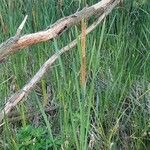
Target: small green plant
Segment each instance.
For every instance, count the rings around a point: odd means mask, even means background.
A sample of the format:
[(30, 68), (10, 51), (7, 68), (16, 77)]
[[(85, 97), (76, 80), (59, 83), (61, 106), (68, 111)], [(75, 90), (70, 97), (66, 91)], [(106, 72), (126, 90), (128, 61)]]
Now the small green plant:
[[(35, 128), (35, 127), (29, 125), (29, 126), (24, 127), (26, 128), (20, 128), (22, 129), (18, 130), (16, 137), (17, 145), (19, 150), (39, 150), (54, 149), (53, 147), (53, 143), (51, 138), (50, 138), (46, 128), (42, 127)], [(58, 150), (59, 148), (60, 150), (60, 147), (62, 143), (62, 142), (59, 138), (55, 138), (57, 139), (54, 139), (55, 144)]]

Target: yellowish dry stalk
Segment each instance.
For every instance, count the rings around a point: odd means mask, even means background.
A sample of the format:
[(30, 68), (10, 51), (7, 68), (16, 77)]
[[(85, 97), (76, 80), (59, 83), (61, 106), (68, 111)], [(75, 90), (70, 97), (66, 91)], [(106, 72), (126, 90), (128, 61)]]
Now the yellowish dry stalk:
[(83, 88), (86, 84), (86, 24), (84, 20), (82, 20), (81, 24), (82, 28), (81, 39), (81, 47), (82, 53), (81, 51), (82, 55), (82, 59), (80, 73), (81, 71), (81, 85)]

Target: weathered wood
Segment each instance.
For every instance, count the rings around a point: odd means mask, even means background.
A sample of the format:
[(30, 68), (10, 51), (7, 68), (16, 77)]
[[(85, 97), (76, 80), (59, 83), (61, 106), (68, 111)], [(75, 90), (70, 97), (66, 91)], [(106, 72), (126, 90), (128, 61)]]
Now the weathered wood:
[(17, 35), (17, 36), (12, 37), (5, 42), (0, 45), (0, 62), (4, 59), (9, 55), (18, 51), (19, 50), (38, 43), (50, 40), (57, 37), (69, 28), (81, 22), (82, 19), (88, 20), (91, 16), (97, 15), (99, 16), (104, 13), (105, 10), (109, 8), (108, 7), (116, 0), (103, 0), (94, 5), (89, 7), (87, 7), (80, 11), (75, 13), (74, 14), (63, 18), (59, 20), (48, 28), (46, 30), (35, 33), (25, 35), (21, 37)]
[[(38, 83), (47, 71), (51, 66), (60, 56), (61, 55), (67, 51), (71, 50), (73, 48), (77, 45), (77, 39), (76, 39), (70, 43), (52, 56), (46, 61), (35, 75), (22, 89), (13, 95), (8, 99), (6, 104), (5, 105), (3, 109), (0, 113), (0, 123), (3, 119), (5, 114), (7, 115), (13, 107), (15, 107), (22, 99), (28, 95), (31, 90), (35, 87), (36, 83)], [(99, 4), (98, 2), (98, 4), (94, 6), (98, 8), (102, 6), (100, 5), (106, 6), (105, 10), (101, 15), (96, 22), (94, 22), (91, 26), (87, 28), (86, 33), (87, 34), (88, 34), (94, 30), (101, 22), (112, 10), (120, 1), (118, 0), (113, 0), (113, 2), (108, 5), (107, 2), (110, 2), (110, 0), (104, 0)], [(81, 36), (82, 35), (78, 36), (81, 37)], [(106, 2), (106, 5), (105, 3)]]

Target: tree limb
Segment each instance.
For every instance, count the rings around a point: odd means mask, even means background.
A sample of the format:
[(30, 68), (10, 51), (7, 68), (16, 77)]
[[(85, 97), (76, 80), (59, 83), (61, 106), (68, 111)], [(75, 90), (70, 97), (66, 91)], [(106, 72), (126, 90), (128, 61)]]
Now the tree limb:
[[(61, 49), (61, 50), (57, 52), (53, 55), (46, 61), (35, 75), (23, 88), (13, 95), (7, 100), (7, 102), (4, 107), (0, 114), (0, 123), (3, 119), (5, 114), (8, 114), (12, 108), (16, 106), (21, 100), (29, 94), (29, 93), (41, 79), (43, 76), (51, 66), (60, 56), (61, 55), (67, 51), (73, 48), (77, 45), (77, 39), (76, 39), (70, 43), (66, 46)], [(99, 3), (94, 6), (98, 8), (99, 4), (101, 6), (101, 5), (105, 6), (105, 5), (107, 6), (104, 11), (101, 15), (96, 22), (94, 22), (91, 26), (87, 28), (86, 33), (87, 34), (88, 34), (94, 30), (101, 22), (112, 10), (120, 1), (118, 0), (113, 0), (113, 2), (111, 1), (110, 5), (105, 4), (106, 1), (108, 2), (109, 1), (110, 3), (110, 0), (102, 0), (100, 4)], [(81, 36), (82, 35), (78, 36), (81, 37)]]
[[(59, 20), (48, 28), (48, 29), (35, 33), (27, 34), (21, 37), (16, 33), (17, 34), (13, 37), (12, 37), (5, 42), (0, 45), (0, 62), (4, 59), (11, 54), (16, 52), (19, 50), (38, 43), (50, 40), (57, 37), (69, 28), (81, 22), (82, 19), (88, 20), (90, 17), (96, 15), (96, 16), (99, 15), (99, 16), (104, 13), (106, 9), (111, 6), (114, 2), (114, 1), (118, 1), (119, 2), (121, 0), (102, 0), (96, 4), (89, 7), (84, 8), (84, 9), (69, 16), (63, 18)], [(24, 24), (26, 20), (27, 19), (25, 19)]]

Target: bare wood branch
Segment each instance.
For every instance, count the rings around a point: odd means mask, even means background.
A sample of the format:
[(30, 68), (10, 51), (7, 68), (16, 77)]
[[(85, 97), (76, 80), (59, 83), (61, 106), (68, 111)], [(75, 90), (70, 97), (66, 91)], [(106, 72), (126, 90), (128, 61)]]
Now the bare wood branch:
[[(89, 7), (87, 7), (80, 11), (75, 13), (75, 14), (65, 17), (59, 20), (47, 29), (43, 31), (38, 31), (40, 32), (25, 35), (21, 37), (19, 36), (15, 36), (9, 39), (5, 42), (0, 45), (0, 62), (4, 59), (11, 54), (16, 52), (21, 49), (25, 48), (34, 44), (35, 44), (49, 40), (50, 40), (57, 37), (69, 28), (81, 22), (82, 19), (88, 20), (87, 19), (94, 15), (99, 15), (103, 14), (106, 9), (113, 4), (114, 1), (118, 1), (119, 2), (121, 0), (102, 0), (96, 4)], [(26, 21), (27, 15), (26, 18), (25, 17), (24, 22)]]
[(0, 45), (0, 62), (1, 62), (6, 58), (2, 56), (4, 56), (8, 53), (9, 55), (9, 51), (11, 54), (11, 51), (10, 51), (15, 43), (17, 43), (17, 42), (19, 39), (23, 28), (28, 16), (26, 15), (24, 19), (18, 28), (16, 33), (15, 36), (10, 38), (4, 42)]
[[(10, 97), (4, 107), (0, 114), (0, 123), (3, 119), (5, 114), (7, 115), (13, 107), (14, 107), (25, 97), (29, 94), (29, 93), (41, 79), (43, 76), (51, 66), (60, 56), (61, 55), (67, 51), (68, 51), (73, 48), (77, 45), (77, 39), (76, 39), (70, 43), (52, 56), (46, 61), (35, 75), (22, 89)], [(101, 22), (112, 10), (119, 2), (118, 0), (114, 0), (105, 11), (101, 15), (96, 22), (94, 22), (91, 26), (87, 28), (86, 33), (87, 34), (88, 34), (94, 30)], [(105, 0), (101, 2), (105, 3), (103, 2), (105, 1), (109, 1), (107, 0)], [(81, 37), (81, 36), (82, 35), (78, 36)]]

